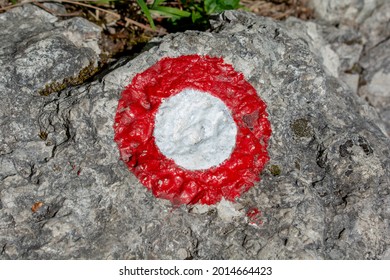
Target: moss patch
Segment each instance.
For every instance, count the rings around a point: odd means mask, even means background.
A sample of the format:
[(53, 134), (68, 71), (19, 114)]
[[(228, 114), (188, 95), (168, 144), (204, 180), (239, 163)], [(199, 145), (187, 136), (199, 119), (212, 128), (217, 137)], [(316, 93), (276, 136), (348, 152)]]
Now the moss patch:
[(271, 165), (269, 168), (270, 171), (273, 176), (279, 176), (281, 173), (281, 168), (277, 165)]
[(39, 94), (43, 96), (47, 96), (54, 92), (58, 92), (70, 86), (74, 86), (79, 85), (83, 83), (88, 79), (94, 75), (99, 69), (99, 67), (95, 67), (93, 63), (90, 63), (87, 67), (83, 68), (76, 77), (65, 78), (62, 82), (53, 82), (48, 84), (42, 89), (38, 91)]
[(294, 121), (290, 126), (295, 136), (300, 137), (310, 137), (314, 134), (313, 133), (312, 129), (308, 120), (302, 118)]

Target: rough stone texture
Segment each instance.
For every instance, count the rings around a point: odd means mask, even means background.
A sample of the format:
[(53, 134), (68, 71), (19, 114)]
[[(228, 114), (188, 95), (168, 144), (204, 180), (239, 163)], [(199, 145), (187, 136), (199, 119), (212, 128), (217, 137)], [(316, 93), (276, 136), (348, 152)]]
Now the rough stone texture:
[(329, 74), (333, 75), (334, 77), (339, 78), (349, 86), (353, 93), (357, 94), (358, 90), (359, 76), (360, 72), (356, 69), (363, 49), (361, 34), (357, 31), (346, 27), (338, 28), (327, 25), (320, 25), (313, 22), (304, 22), (290, 17), (287, 22), (289, 28), (302, 31), (298, 33), (298, 36), (308, 42), (311, 50), (315, 53), (318, 53), (322, 63), (325, 67)]
[(390, 37), (390, 1), (386, 0), (310, 0), (310, 3), (316, 14), (318, 20), (324, 23), (333, 25), (338, 27), (359, 30), (362, 34), (361, 43), (364, 44), (366, 50), (368, 50), (384, 41), (388, 40)]
[(362, 74), (361, 86), (359, 90), (359, 95), (363, 96), (370, 104), (377, 108), (385, 124), (388, 135), (390, 135), (390, 40), (387, 40), (372, 49), (359, 61), (364, 70)]
[(321, 32), (325, 40), (325, 45), (329, 45), (333, 51), (337, 53), (341, 61), (337, 68), (339, 77), (350, 86), (353, 92), (358, 94), (366, 99), (370, 105), (376, 108), (384, 128), (390, 136), (390, 115), (389, 111), (390, 89), (388, 79), (390, 50), (389, 46), (390, 36), (390, 2), (383, 0), (327, 0), (323, 1), (315, 0), (310, 0), (313, 7), (319, 20), (326, 24), (320, 26)]
[[(189, 32), (169, 35), (150, 44), (150, 49), (102, 78), (75, 88), (70, 88), (46, 97), (33, 96), (19, 90), (9, 76), (2, 79), (10, 85), (0, 90), (2, 100), (0, 162), (0, 258), (5, 259), (176, 259), (180, 258), (201, 259), (380, 259), (390, 257), (390, 216), (389, 139), (377, 125), (379, 121), (374, 111), (329, 72), (319, 51), (313, 52), (314, 42), (300, 29), (291, 28), (290, 23), (282, 23), (241, 12), (226, 12), (213, 22), (213, 32)], [(134, 75), (146, 69), (163, 57), (197, 53), (222, 57), (244, 75), (267, 104), (273, 131), (269, 147), (270, 163), (262, 173), (262, 181), (234, 203), (223, 201), (216, 206), (190, 205), (174, 206), (168, 201), (157, 199), (139, 183), (119, 159), (119, 154), (113, 139), (113, 119), (121, 91)], [(245, 214), (257, 207), (261, 212), (256, 219)], [(39, 137), (40, 131), (46, 132), (46, 137)]]
[(382, 42), (390, 39), (390, 1), (386, 1), (382, 6), (378, 6), (371, 15), (371, 16), (366, 19), (359, 28), (364, 35), (367, 40), (366, 45), (366, 49), (369, 49), (381, 43)]
[(360, 67), (363, 69), (360, 81), (359, 95), (363, 96), (369, 103), (377, 109), (386, 127), (387, 134), (390, 136), (390, 3), (388, 0), (386, 3), (376, 9), (369, 18), (364, 21), (360, 28), (366, 39), (365, 50), (359, 62)]
[(84, 76), (88, 75), (86, 70), (93, 71), (98, 65), (100, 51), (98, 43), (101, 31), (99, 27), (82, 18), (73, 18), (62, 21), (45, 11), (31, 5), (25, 5), (0, 15), (0, 91), (4, 88), (26, 94), (49, 93), (63, 88), (62, 84), (71, 83), (75, 84), (80, 78), (80, 71)]
[(386, 2), (388, 0), (310, 0), (311, 7), (314, 9), (317, 18), (326, 22), (334, 24), (344, 24), (348, 25), (357, 26), (370, 16), (377, 8), (379, 6)]

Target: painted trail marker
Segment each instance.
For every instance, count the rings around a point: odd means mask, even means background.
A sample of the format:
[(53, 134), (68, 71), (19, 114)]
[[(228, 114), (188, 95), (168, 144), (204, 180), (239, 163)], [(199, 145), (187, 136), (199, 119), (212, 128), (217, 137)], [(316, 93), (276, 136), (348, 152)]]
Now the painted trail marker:
[(224, 63), (223, 59), (196, 55), (190, 55), (174, 58), (164, 58), (142, 73), (136, 75), (124, 91), (119, 102), (114, 125), (115, 137), (122, 159), (139, 180), (157, 197), (171, 200), (174, 204), (214, 204), (223, 198), (233, 200), (253, 186), (254, 182), (260, 179), (259, 175), (268, 160), (267, 145), (271, 132), (270, 124), (267, 118), (266, 105), (258, 96), (254, 88), (231, 65)]
[(192, 89), (185, 89), (179, 93), (164, 100), (158, 110), (155, 119), (154, 135), (157, 146), (162, 153), (167, 157), (173, 159), (175, 163), (184, 168), (190, 170), (205, 170), (218, 165), (229, 158), (235, 146), (237, 132), (237, 128), (228, 108), (219, 98), (213, 96), (206, 92)]

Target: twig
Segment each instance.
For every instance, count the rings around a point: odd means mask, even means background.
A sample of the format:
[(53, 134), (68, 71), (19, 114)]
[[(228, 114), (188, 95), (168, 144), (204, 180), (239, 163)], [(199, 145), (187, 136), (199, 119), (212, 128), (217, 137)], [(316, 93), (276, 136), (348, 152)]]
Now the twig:
[(277, 15), (273, 16), (274, 19), (279, 20), (285, 18), (286, 18), (294, 13), (295, 12), (290, 10), (288, 11), (287, 11), (283, 13), (275, 14)]
[[(2, 8), (0, 8), (0, 12), (3, 11), (5, 11), (19, 6), (23, 6), (23, 5), (32, 3), (36, 2), (40, 3), (51, 2), (64, 2), (60, 0), (27, 0), (22, 3), (13, 4)], [(79, 0), (76, 2), (97, 2), (100, 0)]]
[(25, 4), (26, 3), (20, 3), (11, 5), (1, 8), (0, 7), (0, 12), (2, 11), (6, 11), (15, 7), (21, 6)]
[[(80, 2), (69, 0), (58, 0), (58, 2), (60, 2), (72, 4), (86, 7), (101, 11), (105, 13), (110, 14), (119, 18), (118, 19), (122, 18), (121, 17), (118, 13), (108, 10), (95, 6), (88, 4)], [(160, 33), (160, 31), (155, 30), (148, 26), (140, 23), (129, 18), (125, 17), (124, 18), (125, 20), (130, 23), (137, 26), (149, 31), (154, 32)]]
[(55, 12), (55, 11), (48, 8), (39, 2), (33, 2), (33, 4), (43, 9), (49, 13), (55, 16), (64, 17), (80, 16), (81, 14), (80, 12), (66, 13), (64, 14)]
[[(115, 16), (119, 19), (122, 17), (118, 13), (85, 3), (82, 3), (83, 0), (78, 1), (66, 0), (58, 0), (40, 1), (32, 0), (30, 1), (25, 1), (25, 2), (12, 5), (2, 8), (0, 8), (0, 11), (5, 11), (15, 7), (21, 6), (25, 4), (32, 3), (56, 2), (62, 3), (66, 3), (75, 5), (82, 6), (100, 11)], [(155, 30), (148, 26), (131, 19), (124, 16), (124, 20), (128, 23), (132, 24), (149, 31), (161, 34), (167, 34), (167, 32), (163, 30)]]

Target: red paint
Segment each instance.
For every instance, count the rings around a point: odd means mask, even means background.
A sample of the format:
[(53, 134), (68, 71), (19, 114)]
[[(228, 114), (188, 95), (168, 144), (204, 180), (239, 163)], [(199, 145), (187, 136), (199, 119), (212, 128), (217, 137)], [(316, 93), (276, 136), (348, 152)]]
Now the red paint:
[(247, 211), (247, 217), (249, 218), (249, 222), (252, 224), (257, 225), (262, 225), (263, 223), (263, 221), (261, 219), (262, 214), (260, 210), (256, 208), (252, 208)]
[[(164, 58), (142, 73), (136, 75), (124, 91), (118, 105), (115, 121), (115, 140), (120, 150), (121, 158), (142, 183), (157, 197), (171, 200), (174, 204), (213, 204), (224, 198), (232, 201), (253, 186), (254, 182), (260, 179), (259, 174), (268, 160), (267, 145), (271, 132), (270, 124), (267, 118), (266, 105), (257, 95), (256, 91), (244, 78), (243, 74), (237, 73), (231, 65), (227, 64), (220, 58), (212, 58), (207, 56), (189, 55), (176, 58)], [(236, 146), (230, 157), (220, 165), (206, 170), (190, 171), (176, 165), (174, 161), (164, 156), (156, 146), (153, 135), (155, 115), (163, 99), (174, 95), (187, 88), (191, 88), (207, 92), (221, 99), (231, 111), (233, 118), (237, 125), (237, 130)]]

